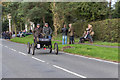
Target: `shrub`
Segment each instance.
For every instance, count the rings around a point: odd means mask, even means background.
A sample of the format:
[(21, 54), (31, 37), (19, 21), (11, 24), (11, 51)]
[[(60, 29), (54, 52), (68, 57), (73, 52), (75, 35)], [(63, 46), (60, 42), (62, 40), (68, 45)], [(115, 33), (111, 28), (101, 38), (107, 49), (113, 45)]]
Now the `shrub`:
[(84, 31), (87, 27), (88, 24), (92, 24), (93, 28), (94, 33), (95, 31), (94, 40), (104, 41), (111, 42), (118, 42), (119, 35), (118, 34), (118, 30), (120, 27), (120, 22), (119, 24), (120, 20), (120, 19), (107, 19), (102, 21), (89, 22), (91, 23), (83, 22), (77, 22), (73, 24), (75, 31), (75, 36), (78, 36), (76, 37), (81, 36), (82, 36), (82, 35)]

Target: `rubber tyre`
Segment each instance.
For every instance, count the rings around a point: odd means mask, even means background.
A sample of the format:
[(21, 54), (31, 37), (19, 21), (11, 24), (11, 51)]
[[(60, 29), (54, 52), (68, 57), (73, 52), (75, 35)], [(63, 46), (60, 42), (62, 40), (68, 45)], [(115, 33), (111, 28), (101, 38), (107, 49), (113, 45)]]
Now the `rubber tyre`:
[(50, 52), (48, 53), (52, 53), (52, 45), (49, 46)]
[(35, 47), (33, 42), (32, 44), (32, 48), (31, 46), (32, 54), (33, 56), (35, 53)]
[(30, 49), (31, 47), (29, 42), (28, 41), (27, 48), (27, 53), (30, 54)]
[(58, 54), (58, 44), (56, 42), (54, 45), (54, 51), (57, 56)]

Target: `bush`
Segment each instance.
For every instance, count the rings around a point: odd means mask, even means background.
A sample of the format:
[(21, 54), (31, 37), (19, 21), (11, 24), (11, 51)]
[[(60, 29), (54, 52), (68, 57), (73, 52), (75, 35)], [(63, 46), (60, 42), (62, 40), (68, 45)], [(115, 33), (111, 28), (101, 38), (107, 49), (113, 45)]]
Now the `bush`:
[(75, 35), (78, 36), (82, 36), (84, 31), (87, 27), (88, 24), (92, 24), (93, 26), (93, 31), (95, 32), (94, 39), (95, 40), (103, 41), (112, 42), (118, 42), (119, 35), (118, 34), (118, 28), (120, 28), (120, 23), (117, 22), (120, 22), (120, 19), (105, 19), (107, 20), (92, 22), (89, 23), (85, 22), (77, 22), (73, 24), (73, 25), (75, 29)]

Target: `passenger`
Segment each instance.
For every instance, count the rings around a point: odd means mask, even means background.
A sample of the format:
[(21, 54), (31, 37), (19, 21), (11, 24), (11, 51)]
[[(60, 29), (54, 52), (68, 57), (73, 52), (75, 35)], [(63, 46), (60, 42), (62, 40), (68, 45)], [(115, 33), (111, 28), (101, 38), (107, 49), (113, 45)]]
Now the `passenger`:
[(64, 28), (62, 28), (62, 42), (63, 46), (65, 44), (67, 44), (67, 37), (68, 29), (67, 29), (65, 24), (64, 23)]
[(68, 29), (69, 35), (69, 44), (74, 44), (74, 27), (73, 29), (72, 24), (69, 24), (69, 31)]
[(49, 24), (47, 23), (45, 23), (45, 27), (43, 27), (43, 33), (45, 38), (47, 38), (51, 39), (52, 31), (51, 27), (47, 25)]
[(40, 37), (41, 39), (43, 37), (41, 33), (42, 33), (42, 27), (40, 27), (40, 23), (39, 25), (38, 23), (36, 28), (34, 28), (33, 32), (34, 40), (34, 41), (36, 44)]

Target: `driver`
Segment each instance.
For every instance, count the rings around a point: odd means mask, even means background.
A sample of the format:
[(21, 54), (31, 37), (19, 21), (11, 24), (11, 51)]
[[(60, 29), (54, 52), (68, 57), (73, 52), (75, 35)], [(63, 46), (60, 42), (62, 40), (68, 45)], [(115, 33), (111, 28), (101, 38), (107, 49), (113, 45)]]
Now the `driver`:
[(52, 39), (51, 38), (52, 31), (51, 27), (48, 26), (48, 23), (45, 23), (45, 27), (43, 27), (43, 33), (45, 37), (46, 38)]
[(34, 42), (37, 43), (37, 40), (38, 42), (39, 38), (42, 38), (42, 27), (40, 27), (40, 23), (39, 25), (38, 23), (36, 28), (34, 28), (33, 33), (34, 38)]

